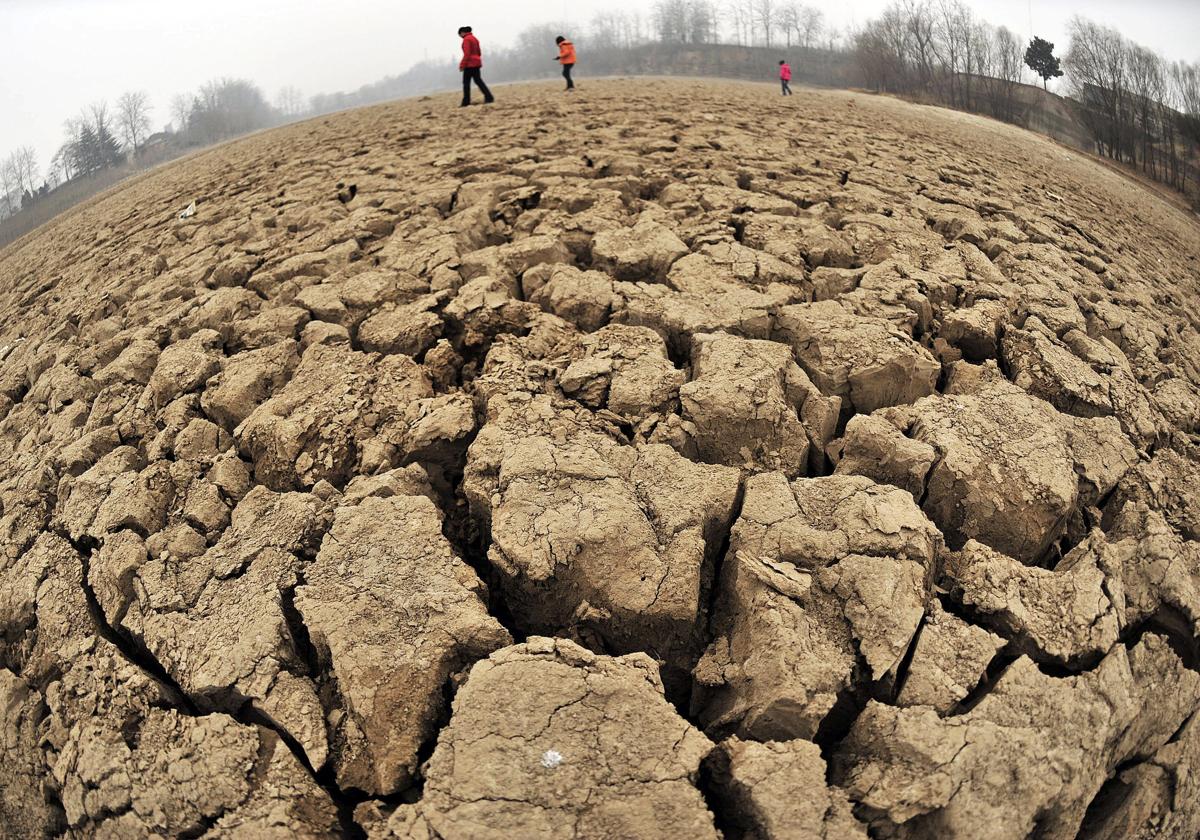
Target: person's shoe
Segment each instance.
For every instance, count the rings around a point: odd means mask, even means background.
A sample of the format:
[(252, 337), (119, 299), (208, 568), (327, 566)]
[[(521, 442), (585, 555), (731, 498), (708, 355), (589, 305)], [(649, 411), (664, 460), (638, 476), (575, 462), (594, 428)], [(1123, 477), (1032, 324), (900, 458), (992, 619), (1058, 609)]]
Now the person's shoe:
[(495, 102), (495, 97), (491, 97), (484, 100), (484, 104), (491, 104)]

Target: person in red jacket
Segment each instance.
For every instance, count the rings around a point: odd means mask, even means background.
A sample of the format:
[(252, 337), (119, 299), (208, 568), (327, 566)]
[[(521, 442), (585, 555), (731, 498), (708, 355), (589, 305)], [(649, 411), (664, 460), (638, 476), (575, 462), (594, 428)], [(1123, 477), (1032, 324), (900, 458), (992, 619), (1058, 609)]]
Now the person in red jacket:
[(782, 89), (782, 95), (787, 96), (793, 95), (790, 89), (791, 69), (785, 60), (779, 60), (780, 74), (780, 78)]
[(559, 49), (559, 55), (554, 59), (561, 64), (563, 69), (562, 73), (566, 81), (566, 90), (570, 91), (574, 89), (574, 85), (571, 73), (576, 62), (576, 52), (573, 44), (563, 36), (560, 35), (555, 39)]
[(494, 102), (493, 96), (481, 77), (482, 57), (480, 44), (478, 40), (473, 34), (470, 26), (459, 27), (458, 33), (462, 41), (463, 58), (460, 62), (459, 68), (463, 75), (463, 95), (461, 106), (465, 107), (470, 104), (471, 96), (471, 83), (473, 80), (483, 94), (485, 104)]

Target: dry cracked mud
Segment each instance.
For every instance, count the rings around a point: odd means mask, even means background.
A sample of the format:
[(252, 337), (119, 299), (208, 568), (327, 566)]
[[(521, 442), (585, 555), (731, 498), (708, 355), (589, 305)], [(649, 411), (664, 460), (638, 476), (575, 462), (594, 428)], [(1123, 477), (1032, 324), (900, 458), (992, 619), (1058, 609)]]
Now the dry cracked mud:
[(1200, 225), (1135, 184), (1039, 137), (986, 120), (864, 95), (807, 91), (783, 102), (767, 86), (652, 80), (590, 82), (572, 99), (541, 85), (505, 88), (497, 106), (459, 111), (443, 96), (338, 114), (248, 138), (157, 170), (59, 219), (0, 254), (0, 830), (3, 837), (736, 838), (1194, 838), (1200, 830)]

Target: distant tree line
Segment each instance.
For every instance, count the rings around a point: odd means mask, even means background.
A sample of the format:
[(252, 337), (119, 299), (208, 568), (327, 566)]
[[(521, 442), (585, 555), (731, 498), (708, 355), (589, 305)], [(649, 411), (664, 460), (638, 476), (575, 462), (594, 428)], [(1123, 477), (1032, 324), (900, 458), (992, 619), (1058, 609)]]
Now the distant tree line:
[[(34, 148), (24, 146), (0, 161), (0, 220), (42, 201), (64, 184), (94, 178), (109, 169), (152, 165), (182, 154), (190, 148), (211, 144), (305, 116), (309, 107), (302, 93), (291, 85), (280, 90), (275, 105), (268, 102), (258, 87), (248, 80), (217, 78), (193, 93), (175, 95), (170, 104), (170, 121), (160, 132), (152, 132), (152, 107), (146, 91), (128, 91), (117, 98), (115, 111), (104, 101), (95, 102), (64, 122), (64, 141), (49, 162), (43, 179)], [(107, 177), (96, 181), (106, 185), (112, 180)]]
[(1071, 45), (1064, 59), (1073, 98), (1080, 103), (1082, 121), (1087, 125), (1099, 153), (1139, 168), (1150, 177), (1184, 191), (1195, 178), (1195, 157), (1200, 144), (1200, 65), (1177, 61), (1171, 63), (1158, 54), (1127, 39), (1117, 30), (1077, 17), (1070, 24)]
[(1196, 188), (1200, 116), (1200, 66), (1180, 62), (1170, 63), (1156, 53), (1130, 41), (1115, 30), (1076, 16), (1069, 26), (1070, 46), (1060, 66), (1053, 44), (1036, 37), (1024, 48), (1012, 33), (979, 20), (962, 0), (899, 0), (853, 35), (851, 48), (868, 87), (983, 114), (1025, 125), (1040, 105), (1022, 87), (1026, 66), (1044, 82), (1067, 74), (1071, 113), (1086, 129), (1096, 152), (1142, 169), (1148, 176), (1184, 191)]
[(1019, 95), (1025, 66), (1025, 47), (1008, 28), (993, 26), (977, 18), (971, 8), (959, 0), (940, 0), (936, 3), (908, 0), (891, 4), (879, 17), (870, 21), (852, 38), (852, 49), (867, 86), (875, 90), (899, 94), (988, 115), (1005, 121), (1019, 122), (1025, 105)]

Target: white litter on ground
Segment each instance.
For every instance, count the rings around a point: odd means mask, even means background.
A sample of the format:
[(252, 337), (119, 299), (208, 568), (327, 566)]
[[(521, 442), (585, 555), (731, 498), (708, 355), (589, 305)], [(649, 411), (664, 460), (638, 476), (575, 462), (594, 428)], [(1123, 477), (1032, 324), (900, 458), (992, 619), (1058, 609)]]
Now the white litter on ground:
[(548, 750), (541, 756), (541, 765), (548, 769), (553, 769), (559, 766), (563, 760), (563, 756), (558, 752), (554, 750)]

